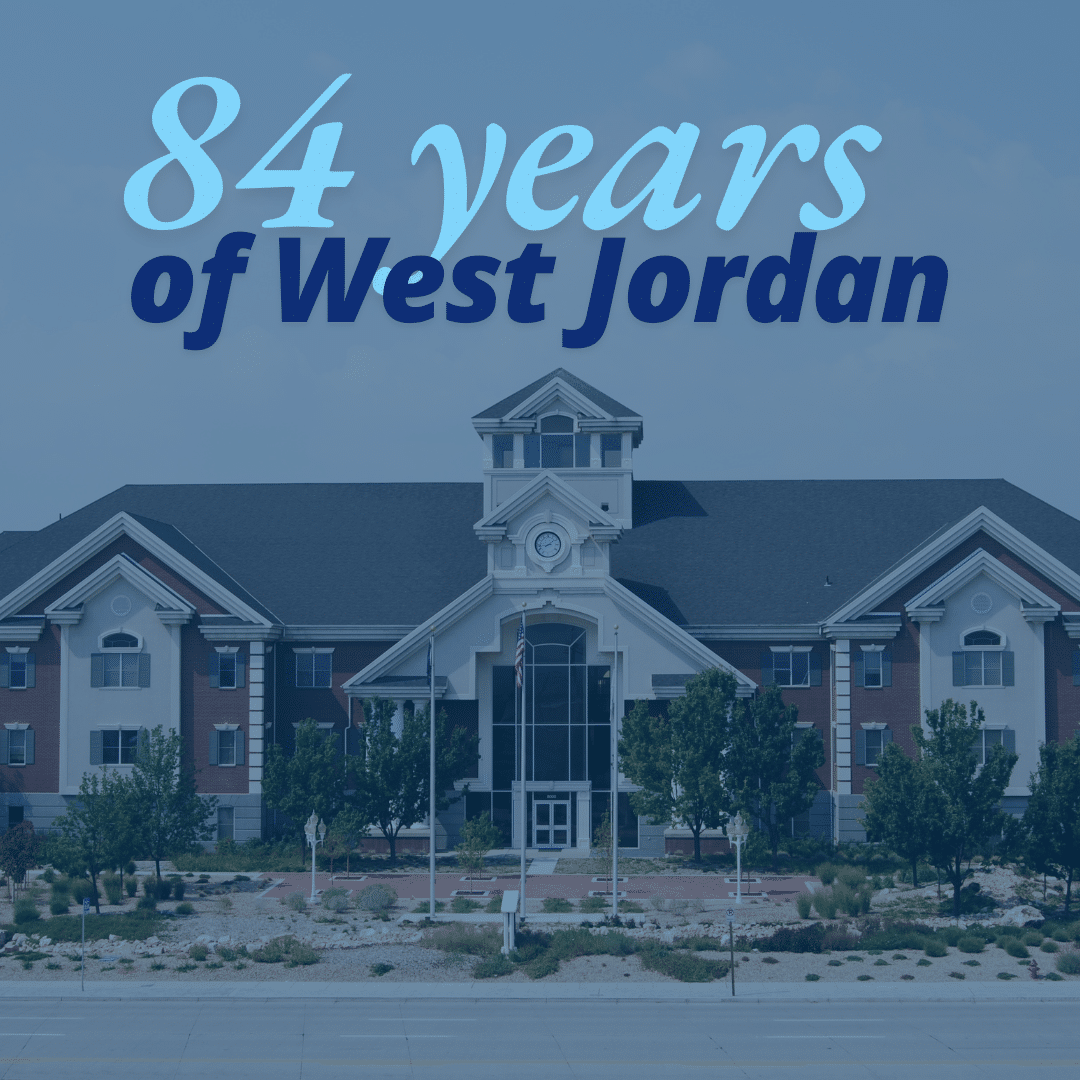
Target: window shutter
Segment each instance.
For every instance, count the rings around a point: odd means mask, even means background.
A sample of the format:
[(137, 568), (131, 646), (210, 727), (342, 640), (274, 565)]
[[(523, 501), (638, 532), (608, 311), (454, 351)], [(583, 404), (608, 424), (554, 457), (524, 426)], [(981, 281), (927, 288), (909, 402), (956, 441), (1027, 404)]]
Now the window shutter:
[(28, 728), (25, 732), (25, 764), (30, 765), (35, 764), (35, 734), (33, 730)]
[(245, 741), (244, 733), (241, 729), (234, 732), (235, 760), (235, 765), (243, 765), (245, 761), (244, 745)]
[(150, 688), (150, 665), (151, 657), (149, 653), (141, 653), (139, 656), (139, 671), (138, 684), (140, 688)]
[(815, 649), (808, 654), (809, 678), (809, 686), (822, 686), (822, 677), (820, 657)]
[(893, 736), (890, 728), (887, 727), (882, 730), (882, 751), (883, 753), (886, 746), (893, 741)]
[(216, 729), (212, 729), (209, 733), (209, 765), (219, 765), (219, 733)]
[(90, 765), (101, 765), (103, 762), (103, 742), (101, 730), (91, 730), (90, 735)]
[(1001, 653), (1002, 669), (1002, 686), (1014, 686), (1015, 653), (1011, 651), (1005, 651)]
[(138, 730), (138, 736), (136, 754), (136, 761), (142, 758), (148, 753), (150, 740), (148, 728), (141, 726)]
[(210, 688), (220, 688), (220, 655), (214, 650), (210, 653), (209, 670), (209, 682)]
[(892, 686), (892, 666), (891, 651), (888, 649), (884, 649), (881, 655), (881, 665), (882, 687)]
[(1015, 752), (1015, 729), (1005, 728), (1002, 732), (1002, 744), (1006, 751)]
[(852, 660), (852, 673), (853, 685), (862, 687), (865, 686), (865, 655), (862, 649), (857, 648)]
[[(1072, 665), (1073, 685), (1080, 685), (1080, 647), (1072, 652)], [(1, 683), (0, 685), (5, 685)]]
[(953, 677), (952, 682), (953, 686), (962, 686), (966, 685), (965, 678), (965, 654), (962, 652), (953, 652), (952, 656), (953, 662)]
[(860, 728), (856, 733), (856, 754), (855, 765), (866, 765), (866, 731)]
[(102, 687), (104, 684), (104, 655), (100, 653), (95, 654), (91, 654), (91, 687)]
[(770, 649), (762, 652), (761, 657), (761, 666), (762, 686), (774, 685), (773, 660), (773, 655)]
[[(0, 657), (0, 687), (7, 688), (10, 686), (10, 656), (5, 652)], [(6, 763), (6, 755), (3, 762)], [(1076, 666), (1074, 663), (1074, 671)]]
[(9, 735), (6, 728), (0, 728), (0, 763), (5, 765), (9, 764)]
[(236, 677), (236, 688), (243, 688), (245, 685), (245, 657), (241, 652), (236, 655), (235, 667)]

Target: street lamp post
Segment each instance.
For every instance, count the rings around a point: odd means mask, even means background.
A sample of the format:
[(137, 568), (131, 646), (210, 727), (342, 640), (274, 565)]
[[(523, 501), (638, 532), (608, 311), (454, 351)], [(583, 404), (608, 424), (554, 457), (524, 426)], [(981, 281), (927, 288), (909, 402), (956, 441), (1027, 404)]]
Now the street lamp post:
[(730, 843), (735, 844), (737, 855), (737, 891), (736, 902), (741, 904), (741, 848), (748, 836), (750, 831), (749, 823), (743, 821), (741, 812), (731, 819), (725, 827), (725, 832)]
[(311, 882), (311, 894), (310, 901), (313, 905), (316, 899), (315, 882), (315, 858), (316, 846), (324, 841), (326, 832), (326, 824), (318, 816), (314, 810), (306, 823), (304, 829), (307, 840), (311, 847), (312, 857)]

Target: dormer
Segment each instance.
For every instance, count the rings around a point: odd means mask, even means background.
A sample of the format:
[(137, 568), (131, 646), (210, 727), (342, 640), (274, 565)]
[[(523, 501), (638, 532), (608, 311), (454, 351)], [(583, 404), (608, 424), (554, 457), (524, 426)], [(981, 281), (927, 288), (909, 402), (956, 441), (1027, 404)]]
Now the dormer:
[(642, 417), (561, 367), (473, 417), (473, 424), (484, 443), (485, 515), (490, 514), (544, 471), (553, 473), (625, 530), (632, 526), (632, 456), (643, 437)]

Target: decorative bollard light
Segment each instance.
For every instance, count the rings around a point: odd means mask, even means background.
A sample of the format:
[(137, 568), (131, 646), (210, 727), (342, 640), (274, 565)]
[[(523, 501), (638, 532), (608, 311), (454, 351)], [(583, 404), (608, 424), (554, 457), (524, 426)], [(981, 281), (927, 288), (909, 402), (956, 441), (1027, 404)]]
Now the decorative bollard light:
[(326, 825), (314, 811), (306, 822), (304, 829), (307, 840), (311, 847), (312, 855), (311, 884), (311, 892), (310, 901), (313, 905), (316, 899), (315, 880), (315, 858), (316, 846), (324, 841), (326, 832)]
[(741, 903), (741, 847), (748, 837), (750, 830), (749, 824), (742, 819), (741, 811), (731, 818), (725, 828), (725, 832), (730, 844), (735, 844), (737, 855), (737, 890), (736, 903)]

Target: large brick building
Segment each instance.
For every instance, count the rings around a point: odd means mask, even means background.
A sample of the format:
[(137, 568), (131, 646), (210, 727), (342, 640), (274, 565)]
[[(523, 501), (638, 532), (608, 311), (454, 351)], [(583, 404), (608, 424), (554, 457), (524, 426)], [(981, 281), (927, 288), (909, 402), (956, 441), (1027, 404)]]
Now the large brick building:
[[(528, 620), (526, 659), (528, 842), (585, 848), (610, 795), (610, 701), (672, 698), (692, 674), (714, 664), (732, 671), (746, 696), (773, 682), (823, 738), (826, 760), (816, 805), (793, 830), (858, 839), (858, 804), (885, 743), (912, 750), (912, 725), (946, 697), (979, 701), (987, 718), (981, 751), (1000, 741), (1019, 753), (1006, 804), (1022, 809), (1041, 741), (1068, 739), (1080, 724), (1080, 523), (1004, 481), (700, 482), (634, 481), (632, 461), (643, 434), (642, 416), (560, 368), (472, 418), (483, 445), (483, 483), (128, 486), (35, 533), (0, 533), (0, 777), (8, 824), (27, 818), (46, 828), (76, 793), (83, 773), (104, 763), (122, 769), (132, 761), (140, 729), (161, 724), (179, 730), (202, 791), (219, 797), (219, 834), (249, 839), (268, 827), (261, 789), (265, 748), (291, 744), (295, 724), (310, 716), (334, 734), (345, 754), (361, 738), (359, 698), (425, 699), (428, 630), (436, 628), (436, 694), (455, 722), (478, 732), (480, 751), (468, 794), (441, 819), (439, 833), (451, 841), (464, 814), (490, 813), (515, 844), (521, 784), (517, 763), (513, 653), (522, 609)], [(636, 820), (620, 790), (620, 834), (624, 846), (652, 853), (679, 844), (680, 832)]]

